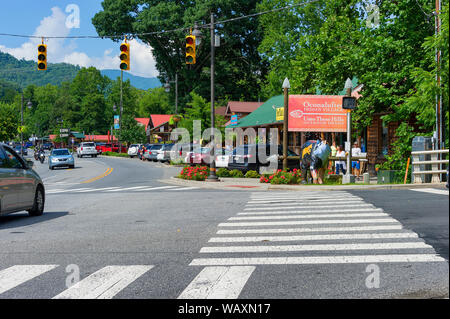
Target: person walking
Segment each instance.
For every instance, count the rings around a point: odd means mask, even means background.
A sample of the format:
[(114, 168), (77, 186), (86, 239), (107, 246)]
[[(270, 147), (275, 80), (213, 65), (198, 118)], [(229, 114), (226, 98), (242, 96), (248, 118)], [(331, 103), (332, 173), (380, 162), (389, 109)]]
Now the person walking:
[[(337, 152), (336, 142), (334, 141), (333, 140), (331, 147), (331, 157), (335, 157)], [(336, 171), (335, 170), (335, 162), (331, 160), (330, 159), (328, 170), (332, 172)]]
[[(346, 164), (345, 160), (340, 160), (341, 161), (336, 161), (336, 174), (339, 175), (341, 171), (345, 176), (346, 172)], [(337, 148), (336, 155), (334, 156), (338, 157), (342, 157), (344, 159), (345, 159), (346, 154), (341, 145), (340, 144)]]
[[(358, 181), (360, 178), (360, 161), (358, 160), (354, 161), (352, 161), (352, 174), (357, 177), (356, 178)], [(359, 147), (357, 142), (355, 141), (353, 145), (352, 152), (352, 157), (357, 157), (361, 156), (361, 150)]]

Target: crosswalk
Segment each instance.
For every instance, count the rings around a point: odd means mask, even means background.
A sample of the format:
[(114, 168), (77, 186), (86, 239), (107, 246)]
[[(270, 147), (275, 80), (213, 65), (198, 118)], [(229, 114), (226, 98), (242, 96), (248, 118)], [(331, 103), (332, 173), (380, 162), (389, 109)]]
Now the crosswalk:
[(411, 189), (411, 191), (421, 192), (440, 195), (445, 195), (449, 196), (449, 190), (442, 189), (428, 188), (419, 188), (417, 189)]
[(199, 188), (195, 187), (169, 186), (142, 186), (124, 187), (120, 187), (115, 187), (93, 188), (86, 187), (70, 189), (64, 188), (53, 188), (46, 190), (46, 195), (57, 194), (69, 194), (92, 193), (106, 193), (104, 194), (112, 193), (110, 194), (119, 193), (141, 193), (159, 191), (165, 191), (174, 192), (195, 190)]
[[(329, 265), (394, 263), (431, 263), (446, 262), (446, 260), (435, 253), (433, 247), (425, 243), (416, 233), (406, 229), (396, 220), (382, 210), (366, 202), (361, 198), (345, 192), (296, 192), (294, 193), (251, 193), (250, 199), (242, 210), (219, 225), (216, 233), (198, 253), (198, 258), (194, 258), (189, 265), (199, 273), (178, 292), (178, 299), (237, 299), (246, 285), (251, 281), (252, 276), (259, 267), (279, 267), (283, 265)], [(116, 297), (120, 292), (130, 288), (130, 284), (139, 280), (143, 281), (144, 275), (162, 269), (156, 265), (108, 265), (93, 272), (73, 285), (56, 293), (53, 299), (110, 299)], [(4, 269), (0, 269), (0, 299), (3, 294), (39, 277), (56, 271), (61, 265), (50, 264), (48, 265), (17, 265)]]

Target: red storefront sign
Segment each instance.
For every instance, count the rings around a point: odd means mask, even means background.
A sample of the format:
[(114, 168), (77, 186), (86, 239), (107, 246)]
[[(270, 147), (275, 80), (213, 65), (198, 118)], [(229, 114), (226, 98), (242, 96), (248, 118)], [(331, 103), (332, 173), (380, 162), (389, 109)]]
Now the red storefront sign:
[(289, 95), (289, 112), (288, 127), (289, 131), (298, 132), (347, 132), (347, 111), (342, 108), (342, 96), (310, 95)]

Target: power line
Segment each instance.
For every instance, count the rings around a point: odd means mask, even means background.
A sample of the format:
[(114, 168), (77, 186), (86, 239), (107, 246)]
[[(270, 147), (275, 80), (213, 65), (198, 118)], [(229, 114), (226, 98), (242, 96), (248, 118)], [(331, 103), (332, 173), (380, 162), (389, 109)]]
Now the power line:
[[(185, 27), (169, 30), (165, 30), (152, 32), (140, 33), (135, 33), (119, 35), (97, 36), (90, 35), (70, 36), (48, 36), (26, 35), (6, 33), (0, 33), (0, 36), (13, 37), (25, 38), (48, 39), (107, 39), (121, 39), (126, 36), (132, 38), (169, 33), (189, 30), (190, 28)], [(259, 16), (261, 15), (279, 11), (286, 10), (297, 7), (317, 2), (321, 0), (312, 0), (297, 4), (274, 9), (243, 16), (220, 21), (215, 24), (223, 24), (236, 21), (243, 19)], [(201, 28), (209, 28), (211, 24), (204, 24), (197, 27)]]

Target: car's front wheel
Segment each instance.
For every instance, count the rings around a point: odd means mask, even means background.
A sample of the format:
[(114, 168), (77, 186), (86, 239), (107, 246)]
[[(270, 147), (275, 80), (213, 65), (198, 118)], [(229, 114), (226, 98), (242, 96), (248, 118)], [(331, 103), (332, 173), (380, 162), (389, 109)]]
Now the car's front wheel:
[(44, 191), (41, 185), (36, 190), (33, 206), (28, 212), (30, 216), (40, 216), (43, 214), (44, 210), (45, 198)]

